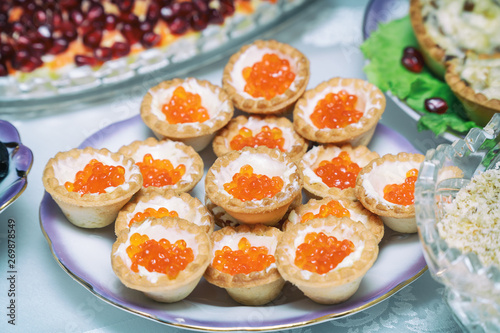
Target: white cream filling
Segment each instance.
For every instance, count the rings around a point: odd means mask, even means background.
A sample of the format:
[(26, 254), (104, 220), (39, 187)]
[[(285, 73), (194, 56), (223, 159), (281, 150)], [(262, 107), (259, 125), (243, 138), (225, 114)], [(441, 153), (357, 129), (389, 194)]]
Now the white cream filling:
[[(144, 145), (140, 146), (137, 150), (132, 156), (135, 162), (142, 162), (145, 155), (150, 154), (155, 159), (168, 159), (172, 164), (175, 169), (179, 164), (184, 164), (186, 168), (186, 172), (180, 179), (188, 182), (192, 182), (193, 162), (190, 156), (182, 150), (176, 147), (177, 142), (171, 141), (160, 141), (157, 145), (153, 146)], [(172, 186), (173, 188), (177, 187), (177, 184)]]
[[(254, 174), (258, 174), (265, 175), (271, 178), (276, 176), (281, 178), (284, 183), (283, 188), (287, 187), (290, 183), (290, 176), (297, 171), (297, 167), (293, 163), (287, 165), (270, 157), (269, 155), (261, 153), (251, 153), (245, 150), (241, 155), (225, 167), (221, 167), (219, 172), (214, 170), (214, 184), (218, 186), (220, 192), (221, 192), (228, 196), (232, 196), (228, 192), (224, 190), (224, 184), (231, 182), (234, 175), (240, 171), (241, 167), (248, 164), (252, 166)], [(299, 183), (295, 181), (292, 185), (293, 189), (299, 188)], [(253, 202), (257, 203), (263, 200), (252, 200)]]
[[(151, 239), (158, 241), (164, 238), (172, 244), (181, 239), (185, 241), (187, 246), (193, 250), (193, 254), (195, 258), (198, 254), (198, 245), (196, 241), (196, 235), (190, 233), (177, 227), (171, 228), (166, 228), (160, 225), (151, 226), (151, 220), (147, 220), (139, 226), (132, 226), (128, 234), (129, 236), (126, 242), (119, 245), (118, 249), (114, 254), (115, 256), (119, 256), (128, 268), (130, 269), (132, 262), (126, 251), (126, 250), (130, 244), (130, 238), (133, 234), (137, 233), (141, 235), (147, 235)], [(140, 276), (144, 276), (152, 283), (156, 283), (160, 277), (166, 274), (155, 272), (150, 272), (144, 267), (139, 265), (138, 268)]]
[(173, 197), (169, 199), (165, 198), (161, 196), (155, 196), (146, 202), (140, 201), (137, 204), (135, 208), (132, 212), (127, 214), (127, 221), (129, 221), (133, 218), (136, 213), (143, 212), (148, 208), (152, 208), (158, 211), (161, 208), (166, 208), (169, 212), (173, 211), (177, 212), (179, 217), (186, 220), (198, 225), (208, 225), (210, 224), (209, 220), (202, 221), (203, 217), (209, 214), (202, 215), (199, 211), (198, 207), (191, 209), (190, 205), (179, 197)]
[[(247, 99), (264, 99), (262, 98), (256, 98), (243, 91), (245, 89), (246, 82), (242, 74), (244, 68), (253, 66), (256, 62), (261, 61), (264, 55), (268, 53), (277, 54), (282, 59), (288, 60), (291, 70), (295, 73), (297, 73), (298, 69), (296, 60), (288, 55), (269, 48), (259, 48), (253, 44), (243, 53), (240, 56), (236, 62), (230, 75), (230, 83), (238, 92), (242, 96)], [(296, 76), (289, 88), (289, 90), (293, 91), (297, 90), (296, 83), (300, 77)]]
[(484, 94), (489, 99), (500, 99), (500, 59), (476, 59), (466, 58), (465, 64), (457, 66), (456, 70), (460, 73), (461, 79), (467, 81), (475, 92)]
[[(116, 187), (109, 187), (104, 190), (108, 193), (112, 192), (117, 188), (121, 188), (126, 191), (130, 188), (129, 182), (132, 176), (140, 173), (139, 169), (130, 170), (130, 165), (124, 165), (124, 158), (122, 157), (117, 161), (114, 160), (109, 156), (98, 154), (81, 153), (77, 158), (70, 157), (63, 160), (56, 161), (53, 166), (55, 178), (58, 180), (59, 184), (63, 186), (67, 182), (74, 182), (77, 172), (84, 170), (85, 166), (94, 158), (105, 165), (112, 166), (123, 166), (125, 169), (125, 180), (123, 184)], [(93, 193), (90, 195), (100, 195), (97, 193)]]
[[(454, 0), (444, 0), (436, 1), (424, 0), (422, 8), (422, 16), (427, 18), (424, 24), (427, 31), (437, 44), (444, 49), (448, 55), (463, 56), (466, 49), (474, 51), (478, 53), (493, 53), (500, 44), (500, 7), (491, 0), (478, 0), (474, 1), (474, 7), (472, 11), (465, 11), (464, 6), (465, 0), (458, 1)], [(437, 4), (438, 8), (434, 8), (432, 4)]]
[[(277, 238), (270, 236), (264, 236), (258, 235), (248, 232), (243, 232), (230, 235), (226, 235), (219, 241), (214, 243), (213, 251), (214, 255), (217, 250), (222, 250), (223, 246), (228, 246), (232, 251), (238, 250), (238, 244), (240, 240), (244, 237), (250, 242), (251, 246), (258, 247), (266, 247), (268, 250), (268, 254), (274, 255), (276, 250), (277, 244)], [(264, 270), (267, 274), (271, 269), (276, 267), (276, 263), (273, 263)]]
[[(315, 228), (310, 225), (299, 231), (293, 244), (293, 248), (288, 248), (288, 253), (291, 263), (295, 261), (296, 249), (304, 242), (305, 236), (309, 233), (314, 232), (318, 233), (322, 232), (329, 236), (334, 236), (339, 241), (346, 239), (350, 240), (355, 245), (355, 250), (343, 259), (332, 271), (351, 266), (360, 259), (365, 246), (365, 242), (361, 240), (356, 241), (349, 238), (354, 232), (354, 230), (344, 225), (339, 226), (323, 226), (319, 228)], [(306, 270), (301, 270), (300, 273), (305, 280), (309, 279), (313, 273)]]
[[(244, 124), (238, 124), (238, 132), (241, 128), (246, 127), (252, 131), (253, 136), (257, 135), (258, 133), (262, 131), (262, 127), (269, 126), (271, 130), (275, 127), (278, 127), (282, 132), (282, 136), (284, 139), (283, 149), (289, 152), (294, 145), (293, 131), (291, 128), (278, 126), (277, 124), (271, 123), (261, 119), (254, 117), (249, 117), (247, 122)], [(230, 145), (230, 141), (233, 137), (229, 138), (225, 138), (225, 143), (228, 148)]]
[[(310, 212), (314, 214), (315, 215), (319, 214), (322, 205), (318, 205), (314, 207), (313, 208), (306, 211), (299, 217), (299, 215), (294, 211), (290, 212), (288, 219), (291, 222), (295, 224), (300, 223), (302, 216)], [(359, 213), (354, 210), (346, 208), (339, 202), (342, 206), (348, 210), (350, 214), (350, 219), (354, 221), (364, 223), (362, 224), (367, 224), (368, 220), (367, 216)]]
[[(202, 123), (210, 127), (213, 127), (216, 121), (225, 119), (225, 114), (232, 112), (228, 101), (222, 102), (219, 98), (219, 88), (217, 89), (215, 94), (209, 87), (202, 86), (194, 78), (188, 78), (181, 84), (187, 92), (200, 95), (202, 105), (207, 111), (209, 115), (209, 119)], [(174, 86), (167, 89), (160, 89), (155, 91), (151, 90), (149, 91), (152, 96), (151, 112), (161, 121), (167, 121), (165, 115), (162, 111), (163, 105), (169, 102), (173, 96), (174, 90), (179, 86)], [(188, 123), (176, 124), (180, 127), (191, 127), (201, 129), (199, 122), (194, 122), (192, 123)]]
[(385, 186), (391, 184), (401, 184), (405, 182), (407, 172), (412, 169), (419, 169), (420, 163), (412, 161), (408, 161), (402, 162), (398, 161), (396, 162), (386, 162), (380, 165), (373, 165), (371, 172), (362, 175), (362, 185), (368, 197), (373, 198), (389, 207), (397, 206), (397, 204), (392, 203), (384, 199), (384, 193), (383, 191)]

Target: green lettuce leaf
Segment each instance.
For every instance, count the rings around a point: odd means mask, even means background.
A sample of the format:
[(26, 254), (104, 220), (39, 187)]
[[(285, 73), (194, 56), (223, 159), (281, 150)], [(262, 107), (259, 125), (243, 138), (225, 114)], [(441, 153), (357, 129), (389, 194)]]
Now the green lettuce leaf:
[[(404, 48), (409, 46), (418, 47), (418, 43), (414, 34), (409, 17), (407, 16), (402, 18), (380, 25), (361, 46), (362, 53), (369, 61), (364, 70), (369, 81), (385, 92), (389, 91), (407, 104), (413, 109), (421, 113), (421, 117), (417, 125), (418, 130), (432, 130), (437, 136), (448, 130), (465, 133), (471, 128), (477, 125), (464, 116), (462, 106), (446, 83), (436, 77), (426, 68), (420, 73), (414, 73), (407, 70), (401, 63), (401, 59)], [(448, 111), (441, 115), (428, 112), (424, 105), (426, 98), (437, 97), (444, 99), (449, 107)]]

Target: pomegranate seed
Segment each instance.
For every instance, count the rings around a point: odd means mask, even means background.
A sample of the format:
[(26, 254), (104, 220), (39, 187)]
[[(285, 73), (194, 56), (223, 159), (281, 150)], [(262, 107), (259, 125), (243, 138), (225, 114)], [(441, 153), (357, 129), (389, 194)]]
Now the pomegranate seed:
[(25, 32), (25, 27), (21, 22), (17, 21), (12, 24), (12, 31), (21, 34)]
[(19, 47), (26, 48), (30, 46), (32, 42), (26, 35), (21, 35), (23, 36), (19, 36), (17, 40), (17, 46)]
[(430, 98), (426, 99), (424, 103), (426, 110), (433, 113), (442, 114), (446, 112), (448, 108), (447, 102), (442, 99), (437, 97), (432, 97), (434, 98)]
[(66, 21), (64, 22), (63, 22), (60, 29), (64, 38), (68, 40), (68, 41), (72, 41), (76, 39), (79, 36), (75, 27), (71, 22), (67, 21)]
[(150, 48), (156, 45), (160, 42), (161, 38), (159, 35), (153, 32), (145, 32), (141, 39), (141, 44), (146, 48)]
[(168, 23), (171, 23), (174, 19), (175, 17), (171, 6), (164, 6), (166, 7), (162, 7), (160, 11), (160, 15), (163, 20)]
[(66, 39), (62, 38), (58, 38), (53, 41), (53, 45), (52, 46), (48, 51), (49, 54), (53, 54), (54, 55), (59, 54), (67, 50), (69, 45), (68, 41)]
[(412, 47), (406, 47), (403, 52), (403, 56), (401, 60), (402, 65), (407, 69), (412, 72), (416, 73), (420, 73), (423, 69), (424, 65), (424, 60), (422, 55), (416, 48)]
[(36, 10), (33, 17), (34, 25), (38, 27), (46, 23), (47, 23), (47, 16), (43, 9), (39, 9), (37, 10)]
[(190, 23), (192, 28), (196, 31), (200, 31), (206, 28), (208, 24), (209, 19), (207, 15), (203, 13), (195, 13), (191, 18)]
[(229, 16), (233, 14), (235, 10), (234, 3), (231, 1), (233, 0), (220, 0), (220, 10), (223, 17)]
[(59, 5), (63, 8), (69, 9), (77, 7), (80, 5), (80, 1), (78, 0), (61, 0)]
[(119, 17), (119, 18), (122, 22), (131, 24), (135, 24), (139, 22), (139, 19), (135, 14), (131, 13), (121, 13)]
[(114, 57), (121, 57), (125, 56), (129, 54), (131, 49), (130, 46), (130, 44), (125, 42), (115, 42), (112, 46), (112, 52)]
[(104, 12), (104, 7), (99, 3), (93, 3), (90, 7), (87, 13), (87, 19), (91, 21), (101, 21), (105, 19)]
[(85, 55), (75, 55), (74, 60), (76, 65), (79, 66), (83, 66), (87, 65), (92, 66), (96, 66), (97, 64), (97, 60), (93, 57)]
[(129, 12), (132, 10), (134, 3), (134, 1), (132, 0), (122, 0), (117, 3), (119, 10), (125, 12)]
[(180, 35), (184, 34), (188, 29), (189, 27), (189, 23), (184, 19), (180, 17), (176, 17), (172, 22), (168, 24), (168, 26), (170, 30), (173, 34)]
[(146, 18), (147, 21), (154, 25), (158, 20), (160, 16), (160, 7), (158, 3), (154, 2), (152, 2), (149, 6), (147, 11)]
[(139, 30), (143, 33), (148, 32), (153, 30), (153, 26), (150, 22), (146, 21), (142, 21), (139, 26)]
[(0, 45), (0, 55), (2, 59), (7, 60), (11, 59), (15, 54), (15, 53), (14, 49), (12, 45), (6, 42), (1, 44)]
[(137, 42), (141, 37), (141, 32), (137, 28), (130, 24), (126, 23), (127, 24), (124, 24), (121, 30), (122, 35), (123, 35), (130, 44), (133, 44)]
[(94, 54), (95, 58), (99, 61), (104, 61), (102, 62), (112, 59), (113, 55), (112, 49), (109, 47), (99, 47), (94, 50)]
[(110, 31), (115, 29), (117, 24), (117, 18), (115, 15), (111, 14), (107, 14), (105, 18), (105, 26), (104, 24), (105, 29)]
[(193, 3), (191, 2), (182, 2), (180, 3), (174, 3), (172, 8), (173, 8), (174, 13), (175, 13), (184, 17), (191, 17), (195, 9)]
[(2, 63), (0, 63), (0, 76), (6, 76), (8, 75), (8, 71), (6, 65)]
[(81, 10), (79, 9), (73, 9), (70, 13), (70, 18), (73, 23), (77, 26), (81, 25), (84, 20), (84, 16)]
[(30, 56), (27, 60), (23, 62), (20, 68), (21, 71), (26, 72), (31, 72), (42, 65), (43, 64), (42, 60), (38, 57), (34, 56)]
[(199, 12), (203, 12), (204, 13), (208, 12), (209, 8), (208, 6), (208, 2), (203, 0), (193, 0), (193, 3), (195, 7), (196, 7)]
[(83, 44), (87, 46), (92, 48), (96, 48), (99, 46), (102, 39), (102, 31), (98, 30), (94, 30), (84, 35), (83, 40)]
[(59, 29), (61, 26), (63, 22), (62, 14), (59, 12), (53, 12), (52, 19), (52, 20), (51, 24), (54, 29)]
[(224, 18), (221, 13), (221, 12), (215, 9), (210, 9), (209, 14), (209, 22), (215, 24), (221, 24), (224, 22)]

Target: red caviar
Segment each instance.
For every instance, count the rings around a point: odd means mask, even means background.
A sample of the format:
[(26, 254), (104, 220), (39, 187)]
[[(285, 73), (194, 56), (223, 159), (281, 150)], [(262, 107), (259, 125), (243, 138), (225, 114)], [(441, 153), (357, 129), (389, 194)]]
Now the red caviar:
[(309, 212), (303, 215), (301, 219), (301, 223), (306, 222), (315, 218), (323, 218), (331, 215), (339, 218), (344, 217), (350, 217), (350, 211), (345, 208), (342, 205), (339, 201), (335, 200), (331, 200), (326, 204), (322, 204), (318, 213), (316, 214)]
[(203, 106), (201, 102), (201, 96), (195, 93), (187, 92), (184, 87), (180, 86), (174, 90), (171, 100), (162, 106), (162, 111), (170, 124), (200, 122), (204, 122), (210, 118), (207, 110)]
[(245, 92), (256, 98), (262, 97), (269, 101), (276, 96), (284, 93), (291, 85), (295, 78), (295, 74), (291, 68), (288, 60), (280, 58), (278, 55), (269, 53), (264, 55), (261, 61), (254, 63), (252, 67), (247, 67), (243, 69), (242, 75), (246, 82), (244, 89)]
[(363, 115), (363, 112), (357, 111), (355, 108), (357, 101), (357, 96), (349, 94), (344, 90), (342, 90), (337, 93), (328, 93), (325, 98), (319, 101), (310, 117), (311, 120), (316, 127), (320, 129), (327, 128), (334, 129), (347, 127), (350, 124), (358, 122)]
[(215, 255), (213, 261), (213, 267), (220, 271), (231, 275), (242, 274), (248, 274), (255, 271), (262, 271), (275, 262), (275, 257), (267, 252), (269, 252), (268, 248), (264, 246), (256, 247), (251, 245), (247, 238), (242, 237), (238, 243), (238, 250), (232, 250), (229, 246), (225, 246), (220, 250), (215, 251)]
[(341, 262), (355, 249), (354, 244), (349, 240), (345, 239), (339, 242), (335, 236), (328, 236), (322, 232), (319, 233), (311, 232), (306, 235), (303, 243), (297, 247), (294, 264), (301, 269), (306, 270), (314, 273), (323, 274), (328, 272), (335, 268)]
[(314, 171), (322, 180), (327, 186), (342, 189), (351, 188), (355, 186), (357, 176), (361, 169), (358, 164), (352, 161), (348, 153), (342, 150), (338, 156), (333, 158), (331, 161), (325, 160), (321, 161), (318, 167)]
[(89, 193), (105, 193), (105, 189), (109, 187), (115, 187), (121, 185), (125, 182), (125, 169), (121, 166), (115, 166), (105, 165), (93, 158), (84, 168), (84, 170), (77, 172), (74, 183), (68, 181), (64, 185), (67, 190), (71, 192), (79, 192), (81, 195)]
[(224, 184), (224, 189), (233, 196), (243, 201), (252, 200), (260, 200), (266, 197), (271, 198), (279, 192), (280, 192), (284, 184), (283, 180), (277, 176), (270, 178), (265, 175), (253, 174), (253, 168), (249, 165), (243, 165), (238, 173), (234, 174), (231, 182)]
[(263, 126), (260, 132), (254, 136), (251, 130), (246, 127), (241, 128), (236, 136), (234, 136), (230, 143), (231, 149), (236, 150), (240, 150), (244, 147), (266, 146), (270, 148), (277, 148), (284, 152), (283, 146), (285, 142), (283, 135), (282, 130), (277, 127), (272, 128), (272, 129), (268, 126)]
[(418, 170), (414, 168), (410, 170), (406, 173), (406, 178), (403, 184), (389, 184), (384, 187), (384, 199), (392, 203), (403, 205), (410, 205), (414, 203), (414, 197), (415, 183), (418, 177)]
[(157, 187), (161, 187), (169, 185), (175, 185), (182, 177), (186, 173), (186, 168), (184, 164), (180, 164), (174, 168), (171, 162), (167, 159), (154, 159), (150, 153), (143, 156), (143, 161), (135, 163), (139, 166), (143, 179), (143, 186), (146, 187), (152, 186)]
[(158, 241), (150, 238), (146, 235), (142, 235), (138, 233), (134, 233), (130, 238), (130, 244), (127, 248), (126, 252), (132, 261), (131, 270), (137, 273), (139, 271), (138, 266), (143, 266), (148, 272), (156, 272), (165, 274), (171, 279), (176, 278), (180, 271), (184, 270), (188, 264), (194, 260), (193, 250), (187, 246), (186, 242), (181, 239), (172, 244), (164, 238)]
[(167, 216), (172, 217), (178, 217), (178, 213), (175, 211), (170, 211), (166, 208), (165, 207), (161, 207), (157, 210), (151, 207), (147, 207), (144, 212), (137, 212), (130, 221), (129, 224), (129, 228), (133, 223), (142, 221), (150, 217), (159, 218)]

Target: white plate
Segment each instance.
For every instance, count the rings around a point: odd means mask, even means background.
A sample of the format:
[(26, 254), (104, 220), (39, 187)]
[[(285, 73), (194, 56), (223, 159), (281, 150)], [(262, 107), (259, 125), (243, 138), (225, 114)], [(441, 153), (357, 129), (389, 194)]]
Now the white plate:
[[(382, 301), (413, 281), (427, 269), (417, 234), (409, 235), (398, 234), (388, 230), (380, 245), (380, 252), (377, 261), (364, 278), (358, 291), (346, 302), (336, 305), (321, 305), (308, 300), (297, 288), (287, 283), (282, 293), (276, 300), (265, 306), (248, 307), (237, 304), (228, 297), (225, 291), (202, 280), (192, 294), (182, 301), (172, 304), (161, 304), (148, 299), (140, 292), (126, 288), (113, 273), (110, 260), (112, 244), (115, 240), (113, 226), (95, 230), (80, 229), (68, 222), (50, 196), (46, 192), (40, 206), (40, 222), (55, 258), (67, 273), (98, 297), (118, 307), (138, 315), (167, 324), (185, 328), (214, 331), (253, 330), (274, 330), (307, 325), (352, 314)], [(143, 140), (152, 135), (139, 116), (110, 125), (85, 140), (80, 147), (91, 146), (98, 148), (105, 147), (113, 151), (135, 140)], [(384, 125), (379, 124), (369, 148), (380, 153), (417, 152), (413, 146), (402, 136)], [(216, 158), (210, 146), (201, 153), (206, 171)], [(204, 178), (190, 193), (204, 201)]]

